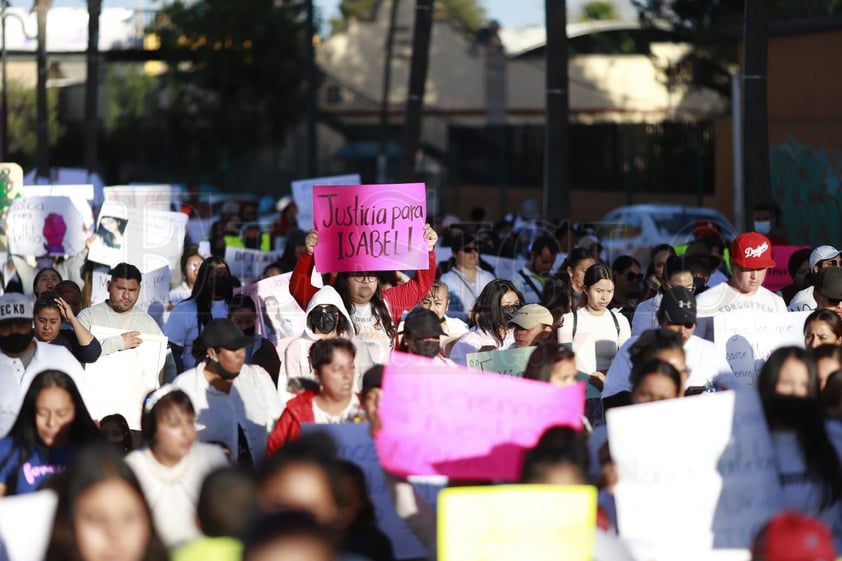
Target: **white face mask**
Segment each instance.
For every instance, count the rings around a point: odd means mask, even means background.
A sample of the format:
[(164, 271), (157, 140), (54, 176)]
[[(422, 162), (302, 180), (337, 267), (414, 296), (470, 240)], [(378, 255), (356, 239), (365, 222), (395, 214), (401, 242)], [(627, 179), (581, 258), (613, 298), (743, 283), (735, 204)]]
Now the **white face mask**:
[(753, 223), (754, 231), (763, 234), (768, 234), (771, 229), (771, 221), (754, 221)]

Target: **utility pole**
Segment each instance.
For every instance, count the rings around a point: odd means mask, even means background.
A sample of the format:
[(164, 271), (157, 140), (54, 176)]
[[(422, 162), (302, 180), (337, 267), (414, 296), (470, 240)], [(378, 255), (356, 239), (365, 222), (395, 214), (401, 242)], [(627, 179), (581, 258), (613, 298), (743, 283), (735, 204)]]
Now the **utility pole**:
[(52, 0), (36, 0), (34, 5), (37, 16), (37, 78), (36, 99), (37, 121), (36, 129), (37, 137), (36, 170), (36, 178), (49, 178), (48, 108), (46, 84), (48, 71), (47, 65), (46, 42), (46, 36), (47, 14)]
[(314, 19), (314, 0), (307, 0), (306, 27), (307, 44), (306, 49), (307, 75), (307, 99), (306, 104), (307, 124), (306, 129), (307, 133), (308, 177), (318, 177), (318, 149), (316, 125), (317, 121), (317, 76), (315, 60), (315, 49), (314, 42), (316, 34)]
[(389, 25), (386, 37), (380, 112), (380, 138), (377, 165), (377, 183), (385, 183), (387, 179), (388, 162), (389, 118), (388, 112), (389, 106), (389, 98), (394, 37), (400, 0), (392, 0)]
[(768, 26), (769, 9), (767, 0), (745, 0), (744, 17), (744, 50), (743, 89), (743, 178), (745, 224), (738, 225), (747, 230), (751, 223), (750, 214), (757, 204), (768, 199), (771, 195), (771, 187), (768, 132), (767, 86)]
[(98, 165), (98, 144), (99, 126), (98, 105), (99, 83), (99, 54), (98, 50), (99, 28), (99, 22), (102, 0), (88, 0), (88, 13), (89, 17), (88, 30), (87, 61), (85, 91), (85, 120), (84, 153), (85, 166), (89, 174), (96, 173)]
[(421, 128), (423, 112), (423, 100), (428, 67), (430, 42), (431, 38), (434, 0), (416, 0), (415, 16), (409, 84), (409, 90), (406, 106), (404, 132), (400, 171), (400, 176), (403, 181), (411, 181), (415, 174), (415, 155), (420, 144)]
[(546, 75), (546, 109), (543, 199), (543, 216), (545, 220), (551, 220), (570, 217), (569, 129), (568, 46), (566, 31), (566, 0), (545, 0), (546, 20), (546, 42), (545, 53)]

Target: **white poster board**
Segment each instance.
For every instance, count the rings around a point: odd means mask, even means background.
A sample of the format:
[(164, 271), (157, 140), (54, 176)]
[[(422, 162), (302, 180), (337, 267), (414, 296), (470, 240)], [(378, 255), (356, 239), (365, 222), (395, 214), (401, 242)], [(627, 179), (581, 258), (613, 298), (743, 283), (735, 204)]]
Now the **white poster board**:
[[(141, 333), (140, 337), (143, 342), (138, 347), (100, 356), (96, 362), (86, 364), (85, 369), (89, 387), (96, 397), (102, 416), (118, 413), (124, 416), (132, 430), (140, 430), (141, 407), (146, 394), (159, 386), (160, 374), (165, 364), (168, 340), (164, 335)], [(100, 341), (113, 336), (119, 336), (126, 331), (96, 325), (92, 325), (90, 331)]]
[(784, 346), (793, 346), (804, 347), (803, 327), (805, 318), (812, 312), (801, 312), (769, 313), (730, 312), (714, 316), (714, 342), (719, 353), (725, 356), (738, 380), (745, 386), (753, 386), (762, 366), (773, 351)]
[[(302, 335), (305, 325), (306, 315), (290, 293), (290, 280), (293, 273), (286, 273), (264, 279), (252, 284), (235, 289), (234, 293), (249, 295), (255, 303), (258, 318), (257, 327), (258, 333), (275, 343), (286, 337)], [(322, 276), (314, 271), (310, 281), (314, 286), (322, 287)]]
[(43, 561), (50, 540), (58, 499), (57, 493), (52, 490), (44, 490), (30, 493), (0, 498), (0, 547), (9, 561)]
[(756, 392), (750, 389), (730, 391), (611, 409), (607, 412), (608, 436), (619, 479), (615, 492), (620, 535), (631, 547), (637, 558), (657, 561), (688, 558), (687, 553), (694, 553), (693, 558), (711, 558), (707, 554), (716, 550), (745, 549), (761, 525), (782, 508), (776, 458), (762, 408)]
[(248, 284), (259, 280), (265, 268), (272, 263), (280, 259), (282, 252), (268, 252), (252, 249), (237, 247), (226, 246), (225, 254), (224, 258), (230, 270), (232, 275), (240, 279), (243, 284)]
[(297, 207), (297, 220), (298, 228), (306, 232), (310, 230), (314, 227), (313, 209), (313, 187), (316, 185), (361, 185), (361, 180), (359, 174), (351, 174), (347, 175), (335, 176), (297, 180), (292, 182), (291, 187), (293, 199)]
[[(165, 266), (142, 274), (141, 288), (136, 306), (149, 314), (161, 327), (163, 324), (163, 314), (169, 299), (169, 281), (171, 274), (169, 267)], [(110, 276), (107, 269), (102, 268), (92, 271), (92, 282), (91, 299), (92, 305), (104, 302), (108, 297), (108, 283)]]
[(86, 241), (90, 233), (86, 221), (86, 217), (72, 200), (66, 197), (47, 197), (28, 197), (15, 199), (11, 204), (7, 218), (6, 230), (9, 248), (12, 254), (26, 256), (63, 255), (76, 255), (84, 250)]
[(103, 188), (104, 201), (121, 203), (124, 207), (149, 210), (171, 211), (174, 195), (172, 185), (160, 184), (162, 185), (130, 185), (110, 186)]

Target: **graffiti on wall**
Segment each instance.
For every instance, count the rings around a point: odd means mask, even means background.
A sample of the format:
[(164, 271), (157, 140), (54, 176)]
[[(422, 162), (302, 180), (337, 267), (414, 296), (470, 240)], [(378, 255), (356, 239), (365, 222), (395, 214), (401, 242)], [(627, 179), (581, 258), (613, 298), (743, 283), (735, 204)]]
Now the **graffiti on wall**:
[(781, 221), (786, 230), (790, 243), (817, 245), (828, 244), (838, 247), (842, 244), (842, 229), (840, 223), (842, 214), (842, 147), (815, 146), (807, 144), (792, 136), (784, 143), (772, 145), (770, 151), (772, 194), (775, 201), (783, 210)]

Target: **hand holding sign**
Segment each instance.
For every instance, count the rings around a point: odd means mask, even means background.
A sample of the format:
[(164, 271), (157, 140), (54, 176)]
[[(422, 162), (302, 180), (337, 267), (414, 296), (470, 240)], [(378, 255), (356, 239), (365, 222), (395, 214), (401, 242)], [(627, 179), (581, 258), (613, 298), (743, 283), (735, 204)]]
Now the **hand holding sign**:
[(307, 254), (313, 255), (315, 247), (318, 243), (318, 233), (315, 229), (311, 229), (308, 233), (305, 238), (305, 250)]

